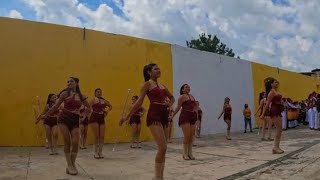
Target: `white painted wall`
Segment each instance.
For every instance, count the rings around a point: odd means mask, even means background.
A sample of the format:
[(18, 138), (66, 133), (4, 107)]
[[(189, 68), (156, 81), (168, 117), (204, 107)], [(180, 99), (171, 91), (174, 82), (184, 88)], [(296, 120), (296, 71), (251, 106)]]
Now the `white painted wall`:
[[(191, 87), (191, 93), (199, 102), (204, 114), (202, 122), (202, 130), (201, 134), (213, 134), (225, 132), (226, 128), (226, 125), (223, 120), (223, 116), (219, 121), (217, 119), (222, 110), (224, 98), (228, 96), (233, 109), (232, 120), (232, 127), (231, 131), (244, 131), (244, 119), (242, 113), (243, 108), (245, 103), (248, 103), (254, 115), (252, 68), (251, 70), (251, 62), (241, 60), (212, 53), (200, 51), (175, 45), (172, 45), (173, 76), (174, 90), (174, 96), (178, 99), (180, 87), (185, 83), (189, 84)], [(175, 137), (182, 137), (182, 132), (178, 124), (179, 113), (174, 119), (175, 133)], [(253, 127), (255, 127), (255, 120), (253, 115), (252, 119)]]

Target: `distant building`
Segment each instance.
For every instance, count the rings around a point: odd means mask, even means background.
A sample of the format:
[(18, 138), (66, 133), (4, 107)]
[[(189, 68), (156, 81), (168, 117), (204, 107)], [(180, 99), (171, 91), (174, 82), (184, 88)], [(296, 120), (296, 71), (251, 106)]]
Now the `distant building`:
[(315, 69), (310, 72), (301, 72), (301, 74), (312, 77), (320, 78), (320, 69)]

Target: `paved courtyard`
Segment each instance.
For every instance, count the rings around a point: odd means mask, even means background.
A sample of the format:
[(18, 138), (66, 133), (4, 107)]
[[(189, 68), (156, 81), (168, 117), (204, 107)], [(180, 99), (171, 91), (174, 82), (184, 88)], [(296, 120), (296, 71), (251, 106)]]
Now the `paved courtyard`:
[[(168, 145), (168, 149), (165, 172), (165, 179), (170, 180), (189, 180), (240, 179), (295, 179), (299, 180), (308, 179), (320, 179), (320, 131), (312, 131), (301, 125), (300, 127), (283, 132), (282, 148), (286, 151), (281, 155), (271, 155), (271, 149), (274, 142), (261, 142), (257, 134), (257, 130), (252, 133), (234, 133), (232, 141), (226, 141), (223, 134), (202, 137), (196, 140), (197, 147), (194, 148), (194, 154), (197, 160), (193, 161), (188, 161), (182, 160), (181, 149), (181, 139), (175, 139), (173, 143)], [(0, 180), (15, 179), (43, 180), (92, 179), (98, 180), (102, 179), (111, 180), (148, 180), (153, 178), (153, 170), (154, 158), (156, 151), (154, 142), (144, 142), (142, 149), (130, 149), (128, 144), (119, 144), (116, 148), (116, 152), (112, 152), (113, 144), (109, 144), (105, 145), (104, 152), (105, 158), (98, 160), (94, 159), (91, 146), (85, 150), (80, 150), (77, 161), (77, 166), (80, 173), (76, 176), (72, 176), (65, 174), (65, 170), (66, 164), (64, 159), (62, 147), (59, 147), (59, 156), (49, 156), (47, 150), (43, 147), (0, 147)]]

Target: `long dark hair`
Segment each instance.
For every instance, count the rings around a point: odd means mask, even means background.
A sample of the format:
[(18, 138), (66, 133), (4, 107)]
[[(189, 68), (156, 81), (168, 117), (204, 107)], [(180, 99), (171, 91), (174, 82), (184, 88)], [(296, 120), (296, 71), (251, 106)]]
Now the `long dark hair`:
[[(72, 79), (77, 83), (76, 88), (76, 92), (79, 96), (81, 101), (84, 101), (85, 99), (82, 94), (79, 86), (79, 78), (73, 77), (69, 77)], [(67, 91), (68, 95), (72, 94), (71, 93), (71, 89), (70, 88), (67, 88), (63, 89), (58, 95), (58, 99), (62, 93), (66, 91)]]
[(145, 82), (149, 81), (151, 77), (150, 77), (149, 73), (152, 69), (153, 67), (157, 65), (158, 64), (150, 63), (152, 64), (145, 65), (143, 70), (143, 74)]
[(185, 94), (183, 92), (184, 86), (189, 85), (187, 84), (183, 84), (180, 89), (180, 95)]
[(50, 93), (47, 98), (47, 100), (46, 104), (50, 107), (51, 107), (56, 103), (51, 102), (52, 95), (53, 96), (56, 94)]
[(259, 95), (259, 102), (258, 102), (260, 106), (261, 99), (262, 101), (264, 94), (265, 96), (265, 92), (261, 92)]
[(267, 78), (265, 81), (265, 88), (266, 96), (267, 98), (272, 89), (272, 85), (275, 80), (274, 78)]

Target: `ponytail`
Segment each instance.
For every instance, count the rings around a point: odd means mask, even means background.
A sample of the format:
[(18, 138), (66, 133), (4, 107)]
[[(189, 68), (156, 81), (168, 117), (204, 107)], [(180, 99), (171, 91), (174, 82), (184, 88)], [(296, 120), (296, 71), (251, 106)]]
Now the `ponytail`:
[(76, 94), (77, 92), (79, 96), (81, 101), (84, 101), (86, 98), (85, 99), (81, 92), (79, 85), (77, 85), (76, 88)]
[(268, 78), (265, 82), (265, 88), (266, 96), (267, 98), (272, 89), (272, 83), (276, 80), (273, 78)]
[(56, 103), (52, 103), (51, 100), (52, 96), (56, 95), (52, 93), (50, 93), (47, 98), (47, 100), (46, 104), (50, 107), (51, 107)]

